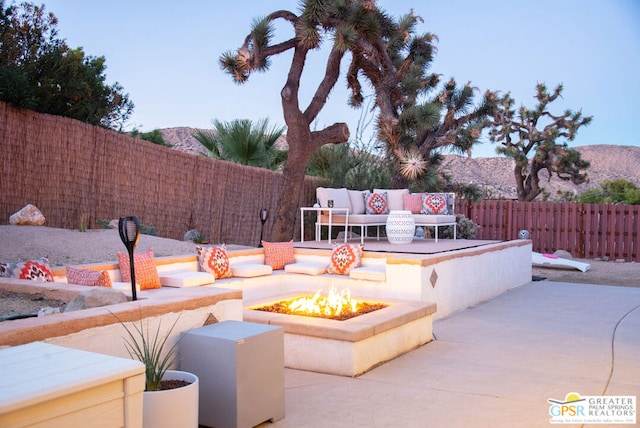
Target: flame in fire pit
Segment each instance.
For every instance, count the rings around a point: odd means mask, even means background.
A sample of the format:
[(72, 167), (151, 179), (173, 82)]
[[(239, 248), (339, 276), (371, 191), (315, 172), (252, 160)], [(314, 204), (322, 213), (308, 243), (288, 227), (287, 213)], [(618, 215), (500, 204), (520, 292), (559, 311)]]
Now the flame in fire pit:
[(287, 300), (283, 300), (269, 305), (251, 308), (249, 309), (284, 314), (299, 315), (332, 319), (342, 321), (387, 307), (387, 304), (381, 303), (358, 301), (352, 298), (348, 289), (338, 292), (334, 286), (331, 286), (328, 295), (322, 295), (322, 290), (317, 291), (314, 296), (308, 296)]
[(346, 312), (357, 312), (358, 304), (357, 300), (351, 298), (350, 292), (347, 288), (340, 292), (333, 286), (331, 286), (328, 294), (324, 297), (319, 289), (313, 297), (303, 297), (296, 299), (289, 303), (288, 308), (291, 313), (296, 314), (326, 316), (328, 317), (341, 315)]

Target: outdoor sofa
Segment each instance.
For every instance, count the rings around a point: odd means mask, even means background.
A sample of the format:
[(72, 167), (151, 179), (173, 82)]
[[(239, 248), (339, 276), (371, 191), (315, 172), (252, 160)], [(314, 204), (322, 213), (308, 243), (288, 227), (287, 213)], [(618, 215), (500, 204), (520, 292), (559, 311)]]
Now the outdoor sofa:
[[(347, 226), (347, 228), (359, 227), (361, 240), (363, 243), (369, 226), (375, 226), (377, 230), (377, 236), (379, 240), (379, 226), (385, 226), (390, 212), (396, 210), (411, 211), (415, 222), (415, 226), (434, 227), (435, 231), (434, 236), (436, 243), (438, 239), (438, 228), (445, 226), (453, 226), (454, 233), (452, 238), (456, 239), (455, 193), (410, 193), (408, 189), (393, 189), (351, 190), (344, 188), (335, 188), (317, 187), (316, 192), (318, 213), (316, 221), (316, 240), (319, 240), (319, 233), (322, 226)], [(328, 208), (330, 200), (335, 210), (330, 217), (329, 212), (318, 208)]]

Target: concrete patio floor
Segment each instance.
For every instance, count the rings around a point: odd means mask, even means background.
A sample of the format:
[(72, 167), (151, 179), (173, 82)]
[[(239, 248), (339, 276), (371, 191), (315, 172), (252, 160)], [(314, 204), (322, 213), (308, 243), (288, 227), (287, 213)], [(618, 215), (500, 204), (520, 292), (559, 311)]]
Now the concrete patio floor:
[(550, 427), (549, 398), (563, 400), (568, 393), (575, 392), (583, 396), (606, 395), (640, 395), (640, 288), (604, 286), (545, 281), (527, 283), (489, 301), (434, 322), (434, 341), (382, 365), (356, 378), (343, 377), (289, 369), (285, 371), (286, 418), (274, 423), (263, 423), (261, 427), (517, 427)]

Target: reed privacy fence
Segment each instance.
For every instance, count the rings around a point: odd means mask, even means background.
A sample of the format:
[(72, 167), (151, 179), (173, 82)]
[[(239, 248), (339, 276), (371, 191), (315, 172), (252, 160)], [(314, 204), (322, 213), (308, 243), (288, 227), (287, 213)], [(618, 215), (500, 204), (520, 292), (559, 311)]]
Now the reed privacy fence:
[(560, 249), (568, 251), (575, 257), (591, 259), (607, 257), (612, 260), (640, 261), (640, 205), (588, 204), (540, 202), (523, 202), (504, 200), (486, 200), (475, 203), (464, 201), (456, 201), (456, 210), (481, 226), (477, 234), (477, 239), (518, 240), (518, 230), (529, 230), (534, 252), (551, 253)]
[[(47, 226), (77, 230), (83, 223), (88, 228), (99, 228), (98, 221), (115, 219), (123, 215), (137, 215), (143, 225), (154, 225), (159, 236), (181, 239), (187, 230), (196, 228), (212, 243), (230, 243), (258, 246), (260, 237), (259, 210), (267, 207), (271, 213), (265, 225), (265, 239), (269, 239), (269, 231), (275, 218), (277, 201), (283, 185), (282, 174), (275, 172), (184, 153), (109, 130), (85, 124), (75, 120), (17, 109), (0, 102), (0, 146), (1, 156), (0, 187), (0, 223), (8, 224), (10, 215), (29, 203), (38, 207), (47, 219)], [(299, 205), (308, 205), (315, 200), (316, 180), (308, 179)]]
[[(268, 208), (271, 214), (265, 225), (265, 240), (274, 221), (278, 197), (283, 185), (282, 174), (184, 153), (74, 120), (10, 107), (0, 101), (0, 224), (8, 224), (9, 216), (30, 202), (43, 211), (48, 226), (71, 229), (98, 227), (97, 221), (114, 219), (124, 215), (137, 215), (144, 225), (154, 225), (160, 236), (181, 239), (187, 230), (197, 228), (212, 243), (230, 243), (258, 246), (261, 225), (258, 215), (261, 208)], [(603, 257), (640, 261), (640, 206), (521, 202), (498, 200), (486, 200), (479, 203), (456, 201), (456, 210), (480, 225), (477, 238), (503, 240), (518, 239), (518, 230), (525, 229), (530, 231), (534, 251), (549, 253), (562, 248), (577, 257), (590, 258)], [(315, 189), (320, 183), (318, 179), (307, 178), (300, 206), (310, 206), (315, 200)], [(309, 223), (307, 240), (313, 235), (313, 226)], [(296, 239), (299, 228), (297, 223), (293, 229)]]

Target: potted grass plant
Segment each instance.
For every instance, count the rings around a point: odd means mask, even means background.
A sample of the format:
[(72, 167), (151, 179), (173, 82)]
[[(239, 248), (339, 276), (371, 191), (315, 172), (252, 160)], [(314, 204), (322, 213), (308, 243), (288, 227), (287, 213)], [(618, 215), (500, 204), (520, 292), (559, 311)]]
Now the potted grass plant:
[(125, 341), (125, 346), (131, 358), (141, 361), (145, 367), (145, 388), (143, 400), (143, 427), (153, 428), (198, 427), (199, 397), (199, 381), (197, 376), (188, 372), (170, 369), (176, 362), (176, 355), (177, 341), (169, 347), (168, 340), (178, 321), (178, 316), (166, 333), (161, 333), (161, 321), (152, 333), (149, 328), (143, 328), (142, 316), (139, 323), (133, 323), (130, 327), (115, 316), (127, 332), (128, 337)]

